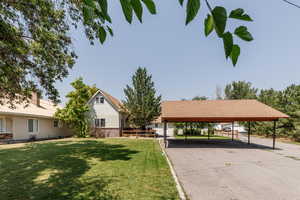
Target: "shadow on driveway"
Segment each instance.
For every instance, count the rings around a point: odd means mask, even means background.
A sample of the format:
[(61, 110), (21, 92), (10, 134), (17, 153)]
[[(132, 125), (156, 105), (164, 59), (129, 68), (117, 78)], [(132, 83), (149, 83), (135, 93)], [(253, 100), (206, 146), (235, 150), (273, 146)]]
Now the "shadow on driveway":
[[(268, 146), (260, 144), (249, 144), (245, 142), (238, 140), (231, 141), (231, 139), (213, 139), (209, 140), (203, 139), (186, 139), (188, 140), (180, 139), (168, 139), (168, 148), (217, 148), (238, 149), (260, 149), (273, 150), (272, 146)], [(276, 150), (281, 150), (280, 148), (276, 148)]]

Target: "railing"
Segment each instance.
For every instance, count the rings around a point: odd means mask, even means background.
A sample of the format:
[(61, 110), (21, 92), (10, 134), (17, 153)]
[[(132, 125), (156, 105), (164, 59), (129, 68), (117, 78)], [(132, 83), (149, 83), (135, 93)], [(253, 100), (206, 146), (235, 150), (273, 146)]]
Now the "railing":
[(122, 130), (122, 136), (127, 137), (133, 136), (140, 137), (156, 137), (156, 131), (151, 129), (149, 130), (134, 129), (130, 129), (128, 130)]

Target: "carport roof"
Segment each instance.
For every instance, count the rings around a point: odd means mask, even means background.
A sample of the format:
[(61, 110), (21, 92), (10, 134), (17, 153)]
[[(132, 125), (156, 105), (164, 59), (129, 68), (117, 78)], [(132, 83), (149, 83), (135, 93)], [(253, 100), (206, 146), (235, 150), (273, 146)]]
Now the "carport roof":
[(280, 118), (288, 118), (289, 116), (260, 102), (256, 100), (203, 100), (201, 101), (197, 100), (195, 101), (166, 101), (162, 102), (162, 111), (161, 120), (164, 122), (221, 122), (244, 121), (270, 121), (277, 120)]

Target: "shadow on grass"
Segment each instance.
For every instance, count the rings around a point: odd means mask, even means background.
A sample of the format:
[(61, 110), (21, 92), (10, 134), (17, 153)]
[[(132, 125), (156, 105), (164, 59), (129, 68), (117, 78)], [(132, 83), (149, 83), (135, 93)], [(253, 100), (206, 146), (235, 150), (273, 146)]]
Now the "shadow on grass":
[(125, 148), (125, 146), (120, 144), (110, 144), (99, 141), (87, 141), (76, 141), (76, 142), (69, 141), (42, 143), (35, 143), (29, 144), (22, 148), (6, 149), (0, 150), (0, 199), (7, 200), (40, 200), (56, 200), (65, 199), (84, 200), (88, 199), (95, 200), (117, 200), (121, 198), (118, 195), (109, 191), (107, 185), (112, 183), (112, 179), (99, 173), (93, 174), (87, 172), (91, 169), (89, 160), (106, 161), (113, 161), (118, 160), (123, 161), (130, 160), (132, 155), (139, 152)]

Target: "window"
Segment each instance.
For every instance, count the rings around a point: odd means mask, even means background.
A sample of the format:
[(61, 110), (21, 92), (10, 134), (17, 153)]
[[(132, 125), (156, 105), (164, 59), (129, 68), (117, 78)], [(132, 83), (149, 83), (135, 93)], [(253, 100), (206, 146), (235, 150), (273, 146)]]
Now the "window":
[(100, 127), (100, 119), (95, 119), (95, 127), (98, 128)]
[(158, 123), (155, 123), (155, 128), (158, 128)]
[(38, 132), (38, 125), (39, 121), (36, 119), (28, 119), (28, 132), (33, 133), (34, 132)]
[(104, 102), (104, 97), (100, 97), (100, 103), (103, 104)]
[(59, 126), (59, 121), (58, 120), (54, 120), (53, 122), (53, 126), (54, 128), (58, 128)]
[(0, 132), (4, 132), (4, 120), (0, 118)]
[(95, 127), (97, 128), (101, 128), (105, 127), (105, 119), (95, 119), (94, 123), (95, 121)]
[(103, 104), (104, 102), (104, 97), (100, 96), (102, 97), (96, 97), (95, 101), (97, 105), (98, 104)]
[(105, 119), (101, 119), (100, 124), (101, 127), (105, 127)]

